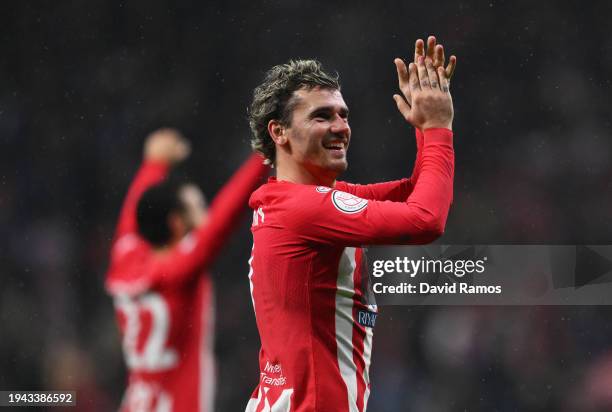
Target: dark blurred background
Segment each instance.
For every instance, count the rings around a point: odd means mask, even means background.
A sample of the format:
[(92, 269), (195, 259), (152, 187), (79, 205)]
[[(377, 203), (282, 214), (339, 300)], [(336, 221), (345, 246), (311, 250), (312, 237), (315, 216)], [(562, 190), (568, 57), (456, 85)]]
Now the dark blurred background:
[[(455, 104), (456, 179), (454, 203), (442, 243), (470, 244), (501, 243), (610, 244), (612, 195), (611, 132), (612, 6), (607, 2), (329, 2), (325, 1), (209, 2), (140, 1), (116, 2), (93, 0), (85, 2), (3, 2), (0, 6), (0, 218), (0, 390), (78, 389), (80, 410), (109, 412), (119, 404), (125, 375), (111, 301), (102, 290), (109, 246), (122, 198), (140, 161), (145, 134), (161, 126), (178, 127), (192, 141), (194, 152), (185, 169), (211, 198), (249, 151), (246, 111), (253, 90), (269, 67), (297, 57), (315, 57), (340, 74), (345, 98), (350, 108), (353, 137), (346, 180), (366, 183), (403, 177), (411, 172), (415, 152), (413, 130), (399, 115), (391, 96), (398, 89), (393, 57), (412, 57), (414, 40), (433, 33), (459, 61), (451, 89)], [(612, 311), (607, 307), (387, 307), (382, 310), (375, 337), (370, 406), (371, 411), (612, 411)], [(258, 379), (257, 358), (259, 343), (248, 289), (247, 262), (251, 240), (247, 218), (215, 267), (219, 377), (217, 410), (242, 411)]]

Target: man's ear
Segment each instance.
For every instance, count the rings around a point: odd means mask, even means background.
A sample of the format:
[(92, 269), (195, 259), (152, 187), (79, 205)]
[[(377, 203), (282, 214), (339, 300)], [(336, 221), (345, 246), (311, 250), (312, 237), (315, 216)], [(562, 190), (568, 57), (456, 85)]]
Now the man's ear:
[(286, 132), (286, 128), (277, 120), (274, 119), (269, 121), (268, 126), (268, 132), (275, 144), (282, 145), (286, 144), (288, 140)]

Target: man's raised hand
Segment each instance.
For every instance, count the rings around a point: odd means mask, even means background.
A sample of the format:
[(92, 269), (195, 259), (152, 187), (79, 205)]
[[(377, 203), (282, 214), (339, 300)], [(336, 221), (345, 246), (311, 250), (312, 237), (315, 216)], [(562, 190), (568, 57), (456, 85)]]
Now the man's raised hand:
[(146, 138), (144, 152), (144, 156), (146, 160), (159, 161), (171, 164), (176, 164), (186, 159), (189, 155), (191, 151), (190, 144), (178, 130), (170, 128), (162, 128), (153, 132)]
[[(400, 77), (400, 88), (404, 97), (397, 94), (393, 96), (399, 110), (406, 120), (415, 127), (423, 130), (433, 128), (443, 128), (452, 129), (453, 114), (453, 105), (450, 93), (448, 80), (443, 66), (434, 69), (432, 60), (419, 56), (417, 63), (410, 63), (406, 76)], [(408, 92), (411, 96), (412, 104), (408, 104), (404, 98)]]
[[(424, 58), (426, 64), (429, 59), (437, 71), (441, 66), (444, 70), (444, 75), (449, 85), (455, 70), (457, 60), (455, 55), (450, 56), (448, 65), (444, 68), (445, 60), (445, 54), (443, 44), (436, 44), (436, 36), (429, 36), (427, 40), (427, 49), (425, 49), (425, 42), (421, 39), (416, 39), (414, 50), (414, 63), (417, 64), (420, 57)], [(397, 70), (399, 85), (400, 89), (405, 97), (410, 106), (412, 99), (410, 87), (406, 87), (408, 83), (408, 68), (405, 62), (398, 57), (394, 61)]]

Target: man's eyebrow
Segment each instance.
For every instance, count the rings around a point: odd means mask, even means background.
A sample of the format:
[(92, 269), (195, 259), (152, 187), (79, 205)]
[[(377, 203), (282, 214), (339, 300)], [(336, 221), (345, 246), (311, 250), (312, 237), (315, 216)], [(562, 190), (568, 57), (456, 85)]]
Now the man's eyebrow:
[[(327, 113), (333, 112), (335, 110), (335, 106), (320, 106), (315, 108), (311, 111), (309, 116), (312, 118), (312, 117), (316, 117), (317, 114), (322, 112)], [(348, 116), (350, 110), (346, 107), (341, 107), (339, 111), (341, 115), (346, 116)]]

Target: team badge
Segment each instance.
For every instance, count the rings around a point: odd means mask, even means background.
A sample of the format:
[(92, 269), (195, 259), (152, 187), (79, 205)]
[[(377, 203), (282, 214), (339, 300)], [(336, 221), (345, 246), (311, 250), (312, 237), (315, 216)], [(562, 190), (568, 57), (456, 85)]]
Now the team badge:
[(334, 190), (331, 197), (334, 207), (340, 211), (344, 213), (351, 214), (357, 213), (361, 211), (367, 207), (368, 201), (351, 194), (345, 192)]
[(322, 186), (317, 186), (315, 190), (320, 193), (327, 193), (331, 191), (332, 189), (328, 187)]

